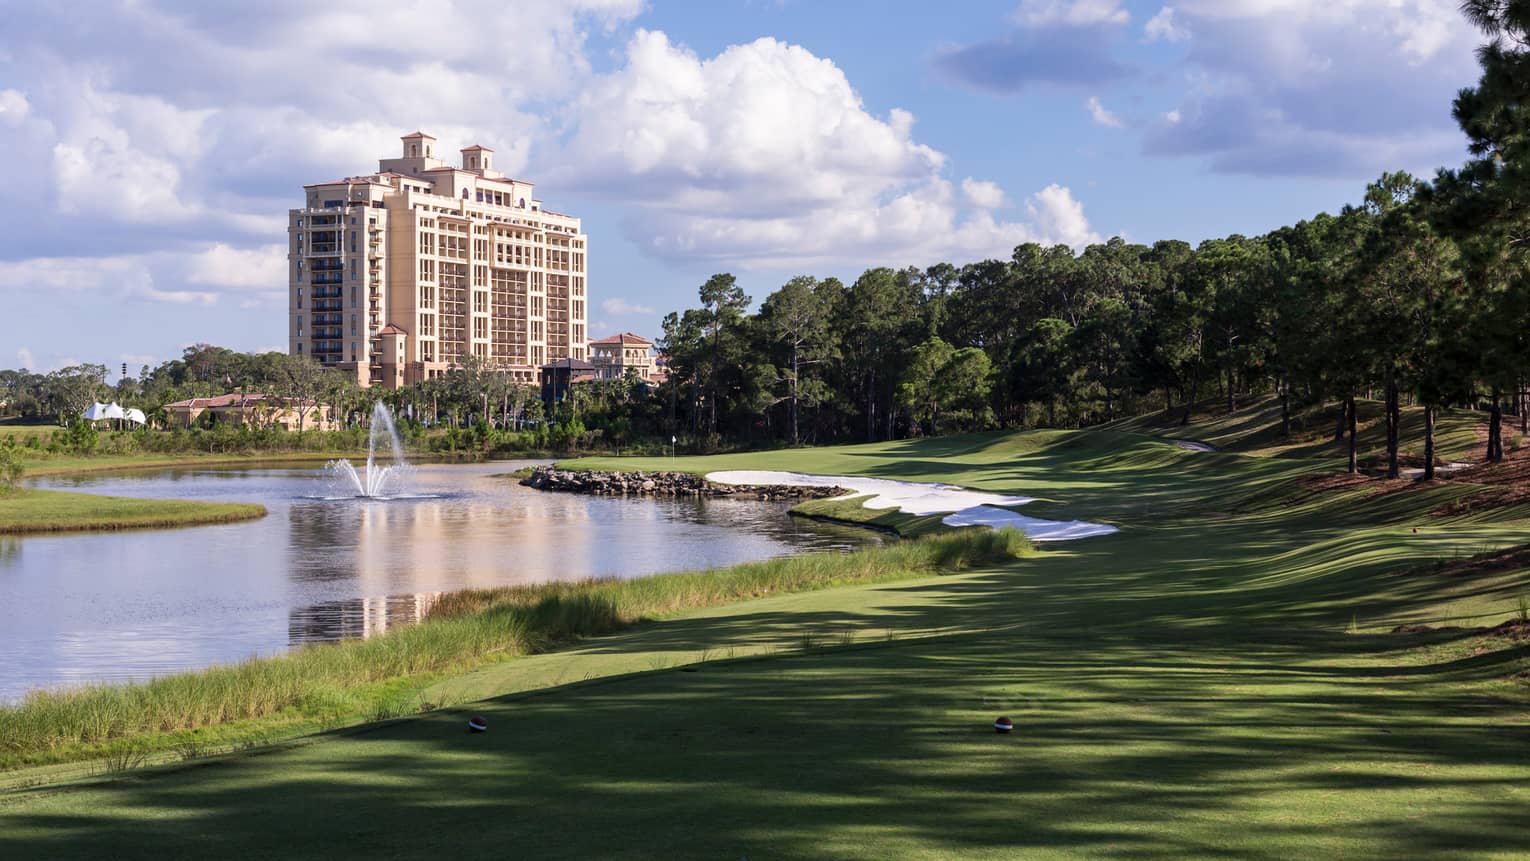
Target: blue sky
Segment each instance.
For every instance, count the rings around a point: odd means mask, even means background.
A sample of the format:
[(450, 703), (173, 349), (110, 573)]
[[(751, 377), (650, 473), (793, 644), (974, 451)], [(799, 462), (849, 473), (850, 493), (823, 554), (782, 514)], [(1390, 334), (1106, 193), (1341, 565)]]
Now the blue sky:
[(1365, 183), (1387, 169), (1426, 174), (1465, 155), (1448, 103), (1456, 90), (1475, 81), (1475, 36), (1449, 0), (968, 0), (958, 3), (773, 0), (516, 0), (203, 3), (196, 0), (101, 0), (81, 6), (12, 0), (0, 44), (0, 138), (15, 169), (0, 187), (0, 365), (46, 370), (77, 361), (152, 365), (201, 340), (252, 351), (285, 344), (284, 211), (300, 201), (302, 184), (371, 170), (415, 127), (434, 133), (447, 151), (478, 142), (496, 149), (500, 168), (535, 183), (548, 208), (582, 216), (591, 241), (591, 335), (631, 330), (655, 337), (663, 313), (693, 304), (697, 286), (715, 271), (733, 271), (757, 301), (795, 273), (852, 278), (864, 268), (1003, 258), (1020, 241), (1081, 245), (1117, 234), (1139, 242), (1259, 233), (1357, 199)]

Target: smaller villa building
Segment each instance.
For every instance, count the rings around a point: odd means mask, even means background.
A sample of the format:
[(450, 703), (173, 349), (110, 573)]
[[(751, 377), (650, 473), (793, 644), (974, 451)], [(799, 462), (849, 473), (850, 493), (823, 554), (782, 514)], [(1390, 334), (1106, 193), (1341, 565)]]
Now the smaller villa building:
[(634, 370), (642, 381), (649, 383), (660, 383), (667, 377), (654, 352), (654, 342), (630, 332), (591, 341), (589, 347), (590, 363), (595, 367), (597, 380), (619, 380), (625, 377), (629, 369)]
[(289, 430), (333, 430), (341, 428), (341, 424), (327, 405), (268, 395), (237, 393), (207, 398), (195, 398), (169, 404), (164, 407), (171, 427), (191, 427), (206, 421), (264, 428), (279, 427)]

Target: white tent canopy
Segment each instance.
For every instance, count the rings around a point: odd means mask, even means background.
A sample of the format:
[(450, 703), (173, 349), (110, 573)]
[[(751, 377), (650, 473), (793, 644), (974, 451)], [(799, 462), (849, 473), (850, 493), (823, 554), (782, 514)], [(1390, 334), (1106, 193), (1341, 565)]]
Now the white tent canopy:
[(125, 419), (141, 424), (146, 423), (146, 416), (138, 409), (125, 410), (118, 403), (104, 404), (98, 402), (93, 404), (82, 413), (82, 417), (90, 421)]

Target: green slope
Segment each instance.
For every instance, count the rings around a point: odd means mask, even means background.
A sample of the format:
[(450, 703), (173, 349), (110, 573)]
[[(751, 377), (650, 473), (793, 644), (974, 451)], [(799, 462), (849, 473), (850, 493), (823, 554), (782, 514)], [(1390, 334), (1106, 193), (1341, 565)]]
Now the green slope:
[[(179, 770), (140, 772), (115, 783), (14, 792), (0, 801), (0, 853), (8, 857), (451, 855), (481, 852), (540, 858), (1072, 858), (1521, 856), (1530, 841), (1529, 645), (1468, 631), (1390, 634), (1398, 624), (1492, 624), (1511, 618), (1530, 578), (1518, 563), (1465, 572), (1450, 561), (1530, 541), (1530, 527), (1509, 510), (1451, 518), (1429, 513), (1471, 488), (1453, 484), (1372, 498), (1363, 491), (1307, 493), (1295, 481), (1328, 461), (1191, 453), (1137, 434), (1103, 432), (1006, 435), (680, 460), (677, 469), (766, 468), (940, 481), (1042, 496), (1026, 513), (1114, 521), (1123, 531), (964, 575), (774, 597), (679, 615), (551, 654), (503, 662), (432, 688), (436, 701), (489, 700), (256, 756), (231, 757)], [(665, 468), (655, 461), (583, 461), (592, 468)], [(1013, 736), (997, 736), (987, 725), (1002, 712), (1019, 725)], [(489, 734), (467, 734), (466, 715), (488, 716)]]

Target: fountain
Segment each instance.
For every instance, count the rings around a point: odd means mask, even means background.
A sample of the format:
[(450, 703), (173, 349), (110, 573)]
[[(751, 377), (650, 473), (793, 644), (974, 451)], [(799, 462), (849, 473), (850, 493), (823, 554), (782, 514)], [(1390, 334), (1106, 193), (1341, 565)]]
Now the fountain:
[[(353, 491), (352, 496), (366, 498), (387, 498), (400, 495), (404, 478), (409, 468), (404, 456), (401, 439), (390, 412), (385, 404), (379, 401), (374, 405), (369, 433), (367, 462), (364, 475), (347, 459), (331, 461), (325, 466), (331, 477), (344, 490)], [(391, 462), (379, 465), (377, 456), (380, 442), (387, 444)]]

